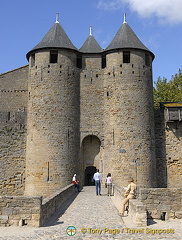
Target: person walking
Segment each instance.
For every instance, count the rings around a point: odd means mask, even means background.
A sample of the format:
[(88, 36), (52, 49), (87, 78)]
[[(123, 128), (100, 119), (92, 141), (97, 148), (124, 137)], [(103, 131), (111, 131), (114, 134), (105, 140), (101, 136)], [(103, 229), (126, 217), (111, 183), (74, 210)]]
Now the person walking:
[(108, 193), (107, 191), (108, 196), (111, 196), (112, 190), (112, 182), (111, 173), (108, 173), (107, 177), (106, 178), (106, 182)]
[(128, 208), (129, 199), (135, 199), (136, 197), (136, 184), (134, 183), (134, 179), (132, 178), (129, 179), (129, 184), (124, 194), (125, 199), (123, 200), (121, 208), (121, 216), (124, 217), (124, 212), (126, 208)]
[(101, 195), (101, 176), (99, 172), (99, 170), (98, 168), (96, 172), (93, 177), (93, 178), (95, 182), (96, 190), (96, 195)]

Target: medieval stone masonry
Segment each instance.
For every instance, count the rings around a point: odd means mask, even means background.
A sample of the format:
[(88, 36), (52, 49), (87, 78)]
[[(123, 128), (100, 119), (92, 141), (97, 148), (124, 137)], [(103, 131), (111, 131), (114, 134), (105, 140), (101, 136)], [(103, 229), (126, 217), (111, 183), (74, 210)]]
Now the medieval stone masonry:
[[(79, 50), (75, 47), (57, 20), (41, 41), (31, 50), (27, 54), (28, 65), (0, 74), (0, 148), (0, 184), (1, 196), (48, 197), (71, 183), (72, 175), (76, 173), (82, 185), (89, 185), (96, 168), (98, 167), (104, 179), (109, 171), (114, 179), (114, 184), (121, 188), (126, 185), (130, 176), (134, 178), (139, 189), (155, 188), (155, 191), (150, 190), (151, 195), (157, 192), (157, 188), (181, 188), (182, 176), (182, 104), (172, 106), (163, 104), (160, 110), (153, 110), (153, 95), (152, 62), (155, 56), (139, 39), (125, 20), (107, 48), (103, 50), (92, 35), (92, 31)], [(180, 211), (181, 202), (179, 202), (177, 211)], [(176, 112), (178, 117), (171, 118)], [(164, 114), (168, 114), (168, 119), (165, 118)]]

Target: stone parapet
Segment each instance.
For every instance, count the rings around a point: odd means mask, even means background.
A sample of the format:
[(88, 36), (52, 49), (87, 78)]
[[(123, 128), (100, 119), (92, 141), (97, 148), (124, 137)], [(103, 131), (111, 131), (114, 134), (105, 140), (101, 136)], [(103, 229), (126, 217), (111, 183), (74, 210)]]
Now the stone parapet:
[(42, 199), (42, 196), (35, 196), (31, 197), (23, 196), (0, 196), (0, 226), (4, 226), (4, 227), (13, 225), (16, 226), (23, 226), (27, 225), (31, 227), (39, 227), (43, 225), (48, 219), (56, 213), (56, 211), (64, 205), (64, 203), (75, 197), (77, 193), (77, 191), (74, 185), (71, 184), (57, 192), (49, 198)]
[(0, 199), (0, 226), (9, 226), (13, 225), (18, 226), (22, 226), (26, 225), (30, 226), (39, 227), (40, 225), (40, 217), (41, 211), (42, 197), (40, 196), (31, 197), (21, 196), (1, 196)]
[(137, 227), (146, 227), (147, 225), (147, 217), (146, 206), (144, 205), (143, 204), (140, 200), (136, 199), (133, 199), (129, 200), (129, 215), (133, 220), (133, 221)]
[(152, 218), (157, 219), (166, 220), (170, 218), (181, 218), (182, 214), (181, 215), (182, 209), (182, 189), (180, 188), (144, 188), (139, 190), (139, 199), (141, 200), (144, 205), (146, 205), (147, 209), (148, 218)]
[(67, 201), (75, 197), (77, 193), (77, 190), (73, 184), (71, 184), (63, 188), (59, 191), (58, 191), (54, 194), (48, 198), (44, 198), (42, 204), (41, 221), (41, 226), (57, 212)]
[(112, 199), (115, 206), (121, 214), (121, 205), (124, 198), (123, 195), (124, 197), (124, 189), (121, 188), (116, 185), (113, 185), (113, 194)]
[[(147, 217), (146, 206), (138, 199), (130, 199), (129, 202), (129, 216), (132, 218), (133, 222), (136, 226), (137, 227), (146, 227), (147, 225)], [(120, 213), (121, 213), (121, 208), (122, 202), (124, 198), (123, 196), (124, 194), (124, 190), (115, 185), (113, 187), (113, 194), (114, 194), (112, 198), (113, 202)]]

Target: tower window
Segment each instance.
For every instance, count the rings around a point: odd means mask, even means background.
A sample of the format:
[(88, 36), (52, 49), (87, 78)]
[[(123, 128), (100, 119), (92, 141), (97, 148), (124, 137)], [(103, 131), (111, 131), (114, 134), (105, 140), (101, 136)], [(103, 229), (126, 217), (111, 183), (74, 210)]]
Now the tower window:
[(145, 64), (148, 66), (150, 66), (149, 55), (150, 54), (145, 54)]
[(77, 68), (80, 68), (81, 70), (82, 66), (82, 56), (77, 56)]
[(31, 59), (31, 67), (35, 66), (35, 54), (32, 54)]
[(102, 57), (102, 68), (106, 68), (106, 56), (104, 54)]
[(124, 51), (123, 54), (123, 63), (130, 63), (130, 51)]
[(58, 57), (58, 51), (50, 51), (50, 63), (57, 63)]

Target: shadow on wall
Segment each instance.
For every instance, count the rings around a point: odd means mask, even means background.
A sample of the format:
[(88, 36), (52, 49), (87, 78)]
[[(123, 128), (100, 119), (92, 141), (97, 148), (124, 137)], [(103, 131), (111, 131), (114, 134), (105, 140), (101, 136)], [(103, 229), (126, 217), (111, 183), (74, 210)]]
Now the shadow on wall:
[(164, 112), (160, 109), (156, 110), (155, 111), (155, 141), (156, 159), (156, 165), (157, 187), (160, 188), (166, 188), (167, 186), (167, 170), (166, 151), (166, 140), (165, 131), (164, 116)]

